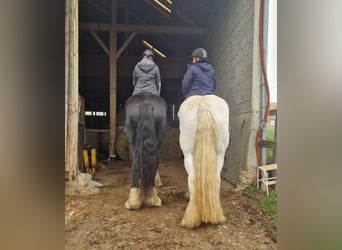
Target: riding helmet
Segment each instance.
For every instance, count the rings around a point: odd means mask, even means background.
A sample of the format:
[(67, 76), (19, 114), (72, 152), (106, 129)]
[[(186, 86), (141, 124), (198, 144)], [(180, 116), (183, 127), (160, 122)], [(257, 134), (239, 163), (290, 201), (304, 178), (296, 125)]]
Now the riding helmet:
[(147, 49), (143, 52), (143, 55), (154, 57), (154, 54), (151, 50)]
[(191, 57), (193, 57), (197, 56), (201, 58), (202, 59), (207, 59), (207, 51), (205, 49), (201, 48), (198, 48), (194, 49), (191, 55)]

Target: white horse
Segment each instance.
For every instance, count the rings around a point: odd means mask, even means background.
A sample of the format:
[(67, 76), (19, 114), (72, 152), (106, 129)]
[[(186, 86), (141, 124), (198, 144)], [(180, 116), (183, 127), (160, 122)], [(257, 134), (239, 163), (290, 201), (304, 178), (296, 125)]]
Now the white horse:
[(207, 95), (205, 96), (194, 96), (190, 97), (183, 102), (178, 113), (180, 124), (180, 144), (184, 157), (184, 163), (188, 176), (189, 198), (189, 202), (182, 220), (181, 225), (187, 228), (193, 228), (199, 226), (202, 222), (216, 224), (222, 223), (226, 221), (222, 208), (220, 198), (220, 176), (224, 161), (224, 157), (229, 141), (229, 108), (226, 102), (220, 97), (213, 95)]

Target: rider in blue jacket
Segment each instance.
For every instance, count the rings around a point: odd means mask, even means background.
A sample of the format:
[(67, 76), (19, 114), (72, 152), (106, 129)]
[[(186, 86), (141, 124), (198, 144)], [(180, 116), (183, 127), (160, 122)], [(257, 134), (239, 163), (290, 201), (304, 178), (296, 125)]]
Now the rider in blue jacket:
[(187, 71), (184, 76), (182, 80), (182, 91), (185, 99), (191, 96), (196, 95), (215, 95), (216, 88), (216, 84), (215, 71), (212, 65), (207, 58), (207, 53), (205, 49), (201, 48), (198, 48), (193, 51), (191, 55), (192, 59), (192, 63), (188, 65)]

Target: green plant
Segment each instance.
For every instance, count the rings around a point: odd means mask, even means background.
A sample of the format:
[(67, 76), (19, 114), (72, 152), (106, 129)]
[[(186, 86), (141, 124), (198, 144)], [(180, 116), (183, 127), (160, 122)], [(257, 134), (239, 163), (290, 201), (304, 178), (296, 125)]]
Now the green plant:
[[(271, 148), (266, 148), (266, 163), (269, 164), (273, 163), (273, 149)], [(266, 140), (269, 141), (274, 141), (274, 131), (272, 130), (266, 130)]]
[(252, 198), (256, 200), (259, 204), (261, 211), (271, 218), (271, 220), (274, 225), (276, 224), (277, 212), (277, 195), (276, 190), (271, 190), (269, 194), (269, 196), (267, 196), (265, 192), (262, 191), (257, 189), (254, 185), (249, 186), (243, 190), (243, 194), (250, 198)]
[(269, 216), (274, 224), (276, 223), (277, 211), (277, 194), (275, 190), (271, 190), (269, 194), (269, 196), (265, 195), (260, 197), (259, 202), (261, 208), (263, 212)]

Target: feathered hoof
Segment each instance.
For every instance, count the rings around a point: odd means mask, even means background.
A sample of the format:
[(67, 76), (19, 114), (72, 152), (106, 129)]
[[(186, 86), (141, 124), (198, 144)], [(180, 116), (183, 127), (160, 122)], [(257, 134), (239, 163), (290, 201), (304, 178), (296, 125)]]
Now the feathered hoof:
[(182, 226), (188, 229), (192, 229), (197, 227), (200, 226), (201, 222), (200, 220), (194, 220), (196, 219), (191, 220), (183, 218), (181, 222), (181, 226)]
[(221, 215), (223, 216), (219, 218), (217, 222), (217, 224), (221, 224), (225, 222), (226, 222), (226, 220), (225, 216)]
[(181, 222), (181, 226), (183, 226), (189, 229), (192, 229), (196, 227), (200, 226), (201, 222), (201, 219), (200, 219), (196, 210), (187, 208), (186, 212), (185, 213)]
[(144, 203), (146, 206), (155, 207), (160, 207), (161, 205), (161, 199), (158, 197), (157, 192), (155, 188), (153, 188), (149, 193), (148, 197), (147, 198), (144, 202)]
[(130, 192), (129, 197), (125, 204), (125, 208), (128, 209), (132, 210), (135, 209), (139, 209), (142, 205), (142, 201), (140, 196), (140, 192), (138, 188), (131, 188)]
[(155, 186), (157, 187), (161, 187), (163, 185), (160, 177), (159, 173), (158, 171), (155, 177)]
[(188, 202), (190, 198), (190, 194), (189, 191), (186, 191), (184, 195), (184, 197)]

